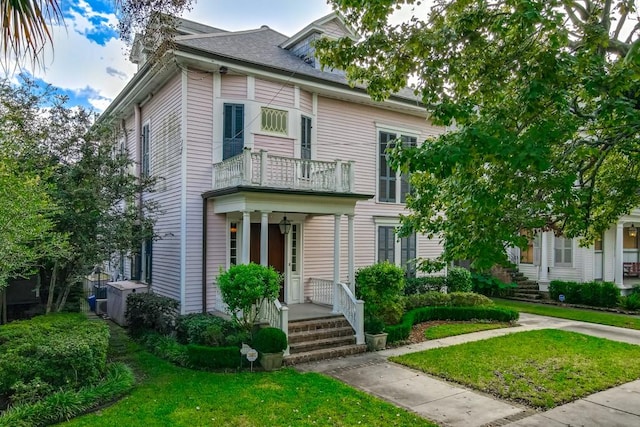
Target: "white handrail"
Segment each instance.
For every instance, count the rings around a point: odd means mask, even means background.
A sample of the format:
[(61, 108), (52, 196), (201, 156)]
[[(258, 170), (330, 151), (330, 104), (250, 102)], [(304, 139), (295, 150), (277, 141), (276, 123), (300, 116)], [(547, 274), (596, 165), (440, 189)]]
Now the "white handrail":
[(364, 301), (360, 300), (357, 300), (347, 285), (343, 283), (338, 283), (336, 287), (338, 295), (336, 299), (337, 303), (337, 307), (334, 307), (334, 311), (342, 313), (355, 331), (356, 335), (356, 344), (365, 344), (364, 333)]
[[(284, 332), (287, 337), (288, 342), (288, 307), (284, 306), (276, 299), (271, 301), (267, 300), (263, 301), (260, 307), (260, 316), (261, 320), (265, 321), (272, 327), (278, 328)], [(289, 355), (289, 345), (285, 351), (284, 355)]]
[(324, 279), (310, 278), (310, 285), (312, 293), (311, 298), (311, 302), (319, 304), (332, 305), (333, 303), (333, 281)]

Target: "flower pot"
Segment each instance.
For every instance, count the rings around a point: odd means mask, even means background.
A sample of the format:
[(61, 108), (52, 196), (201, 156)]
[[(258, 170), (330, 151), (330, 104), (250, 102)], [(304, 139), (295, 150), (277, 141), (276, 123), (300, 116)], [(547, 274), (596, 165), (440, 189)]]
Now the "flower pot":
[(283, 359), (283, 351), (278, 353), (262, 353), (260, 357), (260, 363), (265, 371), (272, 371), (281, 368)]
[(386, 333), (373, 334), (365, 333), (365, 340), (369, 351), (377, 351), (382, 350), (386, 347), (386, 343), (388, 334)]

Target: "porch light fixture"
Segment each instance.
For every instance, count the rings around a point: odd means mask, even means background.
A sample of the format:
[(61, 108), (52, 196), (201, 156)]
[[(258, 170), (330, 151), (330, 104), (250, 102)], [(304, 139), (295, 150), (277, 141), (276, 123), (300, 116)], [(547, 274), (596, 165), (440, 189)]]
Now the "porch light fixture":
[(635, 238), (637, 235), (638, 230), (637, 229), (634, 225), (633, 223), (630, 228), (628, 230), (628, 235)]
[(235, 223), (232, 223), (230, 226), (230, 232), (232, 233), (236, 233), (237, 231), (237, 227)]
[(286, 214), (283, 219), (280, 221), (279, 226), (281, 233), (281, 234), (286, 235), (290, 232), (292, 224), (291, 221), (287, 220)]

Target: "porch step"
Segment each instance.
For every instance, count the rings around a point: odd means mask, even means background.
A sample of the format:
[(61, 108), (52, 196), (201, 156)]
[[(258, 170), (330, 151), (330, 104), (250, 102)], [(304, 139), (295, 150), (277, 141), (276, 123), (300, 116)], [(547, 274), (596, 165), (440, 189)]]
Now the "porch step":
[(514, 293), (513, 297), (515, 298), (527, 300), (537, 300), (541, 299), (541, 295), (538, 293), (527, 293), (519, 292), (519, 291)]
[(284, 358), (284, 364), (289, 366), (302, 363), (348, 356), (351, 355), (363, 353), (367, 351), (367, 346), (364, 344), (359, 345), (353, 344), (351, 345), (325, 349), (321, 349), (292, 354)]
[(290, 355), (285, 357), (285, 363), (289, 365), (350, 355), (366, 351), (366, 345), (356, 345), (355, 332), (343, 315), (332, 315), (314, 319), (289, 322), (289, 349)]
[(539, 286), (535, 281), (527, 280), (528, 281), (524, 282), (517, 283), (518, 289), (535, 289), (536, 291), (539, 290)]

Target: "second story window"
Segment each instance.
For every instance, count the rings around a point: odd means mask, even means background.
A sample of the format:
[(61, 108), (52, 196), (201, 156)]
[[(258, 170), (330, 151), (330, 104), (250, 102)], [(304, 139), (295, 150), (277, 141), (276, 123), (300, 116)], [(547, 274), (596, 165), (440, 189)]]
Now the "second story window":
[(288, 134), (288, 112), (284, 110), (280, 110), (266, 107), (261, 107), (261, 130), (263, 131), (281, 134), (286, 135)]
[[(300, 158), (303, 160), (311, 160), (311, 128), (312, 120), (310, 117), (302, 116), (301, 119), (301, 137), (300, 141), (301, 145)], [(305, 179), (310, 177), (310, 162), (305, 162), (302, 167), (302, 175)]]
[(406, 195), (410, 193), (409, 175), (400, 173), (392, 168), (389, 162), (387, 151), (388, 148), (393, 148), (399, 139), (403, 145), (415, 147), (417, 143), (417, 139), (415, 136), (399, 135), (395, 133), (384, 131), (379, 131), (379, 168), (378, 201), (390, 203), (404, 203), (406, 200)]
[(244, 146), (244, 104), (224, 104), (223, 115), (223, 160), (233, 157), (242, 153)]
[(142, 126), (141, 145), (141, 176), (150, 176), (150, 128), (148, 123)]

